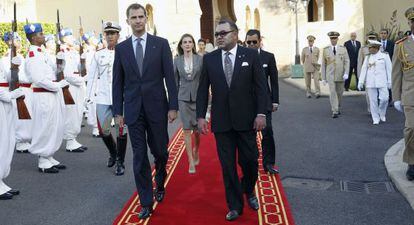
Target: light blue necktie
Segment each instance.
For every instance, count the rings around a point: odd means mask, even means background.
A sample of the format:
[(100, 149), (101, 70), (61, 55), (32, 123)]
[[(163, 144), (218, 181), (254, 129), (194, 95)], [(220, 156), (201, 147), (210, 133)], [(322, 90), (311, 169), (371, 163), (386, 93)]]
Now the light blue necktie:
[(140, 73), (141, 77), (142, 76), (143, 70), (142, 71), (143, 63), (143, 48), (141, 42), (142, 38), (137, 38), (136, 41), (137, 41), (136, 48), (136, 55), (135, 55), (138, 66)]

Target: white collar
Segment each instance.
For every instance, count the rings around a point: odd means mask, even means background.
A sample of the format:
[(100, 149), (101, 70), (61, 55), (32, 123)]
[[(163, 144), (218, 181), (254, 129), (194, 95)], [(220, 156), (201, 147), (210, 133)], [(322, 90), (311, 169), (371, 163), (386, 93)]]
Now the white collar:
[(147, 39), (147, 32), (146, 32), (140, 37), (138, 37), (133, 34), (132, 34), (131, 38), (132, 36), (132, 41), (134, 42), (139, 38), (140, 38), (145, 42)]
[(233, 56), (235, 56), (237, 52), (238, 44), (236, 44), (234, 48), (233, 48), (229, 51), (222, 50), (222, 54), (224, 57), (226, 52), (230, 52)]

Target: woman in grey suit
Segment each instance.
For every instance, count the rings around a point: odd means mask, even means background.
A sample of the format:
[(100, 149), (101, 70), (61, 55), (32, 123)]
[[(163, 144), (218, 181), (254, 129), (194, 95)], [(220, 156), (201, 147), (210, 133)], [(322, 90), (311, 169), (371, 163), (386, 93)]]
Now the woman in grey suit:
[[(199, 164), (199, 153), (200, 135), (197, 128), (196, 111), (196, 98), (202, 67), (202, 56), (198, 55), (196, 51), (194, 38), (189, 34), (184, 34), (179, 41), (177, 48), (178, 55), (174, 60), (174, 68), (178, 91), (179, 109), (181, 120), (183, 124), (185, 142), (189, 163), (189, 173), (195, 173), (196, 171), (195, 166)], [(194, 148), (192, 141), (194, 138)]]

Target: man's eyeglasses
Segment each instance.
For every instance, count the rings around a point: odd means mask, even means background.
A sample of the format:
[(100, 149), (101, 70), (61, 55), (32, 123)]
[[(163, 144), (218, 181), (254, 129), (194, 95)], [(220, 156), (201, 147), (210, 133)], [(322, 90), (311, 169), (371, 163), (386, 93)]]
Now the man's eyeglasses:
[(249, 45), (253, 44), (255, 45), (259, 42), (258, 41), (254, 40), (252, 41), (247, 41), (245, 42)]
[(221, 37), (223, 37), (230, 33), (234, 31), (235, 30), (229, 30), (231, 31), (227, 31), (215, 32), (214, 35), (216, 38), (220, 36)]

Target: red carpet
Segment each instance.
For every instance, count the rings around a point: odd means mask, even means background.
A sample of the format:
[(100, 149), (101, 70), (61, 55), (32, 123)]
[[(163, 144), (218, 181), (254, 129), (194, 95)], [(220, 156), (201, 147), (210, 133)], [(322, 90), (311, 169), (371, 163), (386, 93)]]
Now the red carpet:
[[(187, 157), (185, 151), (182, 129), (180, 129), (172, 140), (169, 146), (170, 156), (167, 167), (168, 177), (166, 183), (166, 197), (162, 203), (154, 205), (155, 211), (151, 217), (145, 220), (139, 220), (137, 215), (140, 210), (138, 195), (134, 193), (114, 222), (113, 225), (132, 225), (139, 224), (162, 225), (187, 225), (209, 224), (213, 225), (230, 224), (225, 219), (225, 215), (228, 211), (226, 206), (225, 197), (220, 164), (218, 158), (213, 134), (202, 136), (200, 147), (200, 164), (198, 165), (196, 174), (189, 174)], [(263, 225), (277, 224), (286, 225), (295, 225), (280, 181), (280, 176), (270, 176), (264, 173), (261, 166), (261, 157), (259, 160), (259, 178), (256, 188), (256, 193), (259, 199), (260, 207), (259, 211), (253, 211), (245, 203), (244, 214), (232, 223), (244, 225), (258, 224)]]

